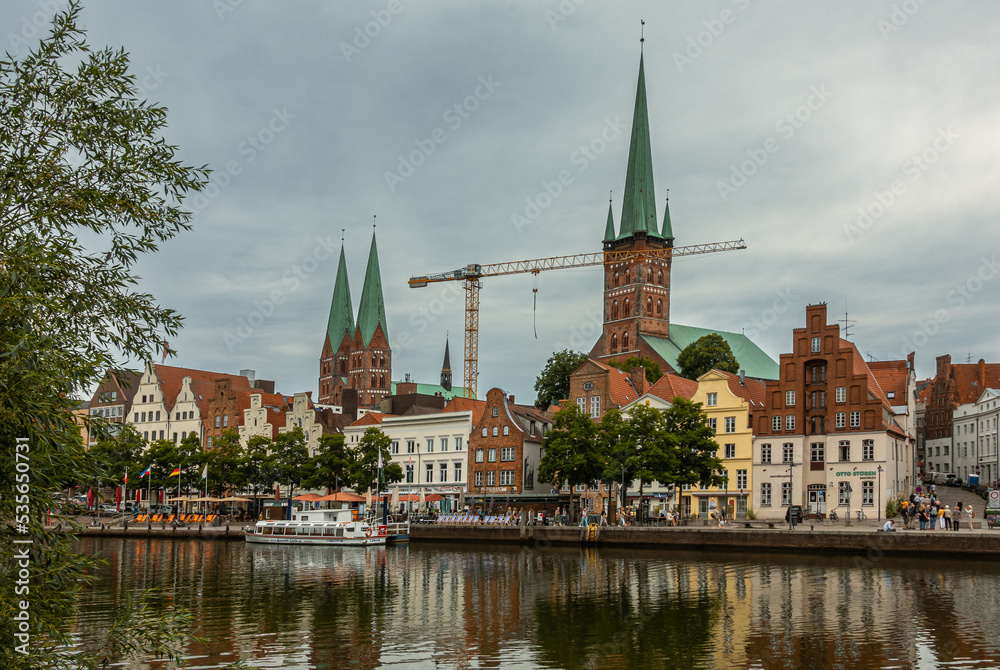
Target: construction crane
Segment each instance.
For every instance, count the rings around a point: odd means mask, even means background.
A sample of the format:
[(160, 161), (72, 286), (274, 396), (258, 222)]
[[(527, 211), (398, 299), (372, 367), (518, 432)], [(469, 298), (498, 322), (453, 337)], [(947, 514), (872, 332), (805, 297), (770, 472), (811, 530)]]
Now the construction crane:
[(422, 288), (431, 283), (451, 281), (465, 281), (465, 290), (464, 386), (466, 397), (477, 398), (479, 314), (481, 279), (487, 277), (528, 273), (537, 275), (540, 271), (587, 267), (619, 262), (671, 258), (746, 249), (745, 241), (741, 240), (696, 245), (642, 250), (610, 250), (599, 252), (483, 265), (470, 264), (452, 271), (428, 275), (411, 277), (408, 281), (410, 288)]

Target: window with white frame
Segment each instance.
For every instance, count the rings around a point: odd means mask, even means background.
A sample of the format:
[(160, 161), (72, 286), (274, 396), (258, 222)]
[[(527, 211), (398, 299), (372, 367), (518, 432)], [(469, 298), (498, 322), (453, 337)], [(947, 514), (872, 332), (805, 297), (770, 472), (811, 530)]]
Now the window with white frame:
[(432, 483), (434, 480), (434, 470), (433, 463), (427, 463), (425, 469), (425, 483)]
[(439, 470), (439, 481), (443, 483), (447, 482), (448, 474), (448, 464), (445, 462), (441, 462)]
[(851, 461), (850, 448), (850, 441), (846, 440), (840, 440), (839, 443), (839, 451), (840, 461)]
[(454, 438), (455, 450), (457, 451), (461, 451), (463, 447), (463, 438), (461, 437), (456, 437)]
[(790, 414), (785, 416), (785, 428), (786, 432), (790, 432), (795, 430), (795, 414)]
[(487, 455), (487, 462), (496, 462), (496, 448), (489, 448)]
[(433, 453), (435, 445), (435, 438), (427, 438), (425, 441), (426, 449), (426, 453)]
[(737, 474), (736, 485), (738, 489), (742, 490), (747, 488), (748, 471), (745, 469), (738, 469)]
[(412, 454), (416, 452), (415, 440), (408, 440), (407, 443), (407, 452), (408, 454)]
[[(728, 483), (729, 479), (728, 472), (728, 470), (723, 469), (725, 470), (721, 470), (720, 475), (723, 480)], [(725, 487), (728, 484), (724, 484)]]
[(496, 475), (496, 471), (488, 471), (486, 477), (486, 486), (495, 486)]
[(861, 411), (850, 411), (850, 427), (855, 428), (860, 427), (861, 423)]
[(835, 399), (837, 403), (841, 403), (846, 402), (847, 390), (845, 386), (836, 387), (835, 394)]
[(713, 433), (717, 433), (717, 419), (713, 417), (708, 419), (708, 424), (711, 429), (712, 429)]
[(463, 468), (461, 462), (453, 462), (453, 480), (456, 482), (461, 482), (463, 478)]
[(586, 397), (578, 397), (576, 400), (579, 409), (581, 413), (586, 413)]
[(481, 448), (475, 450), (475, 463), (482, 463), (484, 456), (484, 450)]
[(399, 441), (397, 440), (393, 440), (391, 444), (391, 454), (398, 454), (399, 452)]
[(509, 434), (509, 426), (505, 425), (503, 428), (502, 434), (505, 436), (508, 436)]
[(736, 458), (736, 444), (724, 444), (724, 458)]
[(712, 407), (717, 406), (718, 402), (717, 395), (719, 394), (715, 393), (706, 393), (706, 406)]
[(483, 471), (476, 471), (474, 475), (475, 487), (482, 487), (483, 483)]
[(736, 432), (736, 417), (725, 417), (725, 433), (732, 433)]
[(441, 438), (440, 439), (440, 452), (444, 452), (448, 451), (448, 439), (447, 437), (443, 437)]
[(500, 486), (513, 486), (515, 483), (515, 472), (512, 470), (501, 470), (500, 473)]
[(862, 506), (874, 506), (874, 487), (875, 481), (862, 481)]
[(838, 491), (838, 499), (839, 505), (845, 505), (849, 504), (850, 499), (850, 495), (849, 482), (839, 482)]
[(772, 417), (772, 432), (780, 432), (782, 427), (782, 417), (777, 415)]
[(772, 452), (771, 451), (771, 444), (767, 443), (762, 443), (760, 451), (760, 463), (765, 464), (771, 463)]
[(590, 396), (590, 414), (591, 418), (600, 418), (600, 396)]
[(492, 410), (492, 415), (494, 418), (499, 416), (499, 411), (498, 407), (493, 407)]
[(874, 455), (874, 440), (868, 439), (862, 441), (862, 460), (869, 461), (873, 461), (875, 456)]
[(795, 406), (795, 390), (787, 390), (785, 396), (785, 404), (787, 407), (791, 407)]
[(515, 447), (501, 447), (501, 461), (507, 462), (511, 462), (515, 460)]
[(789, 443), (783, 444), (782, 461), (784, 463), (793, 463), (794, 449), (793, 444)]
[(760, 505), (763, 507), (767, 507), (771, 506), (771, 483), (765, 483), (760, 484)]
[(820, 347), (821, 341), (821, 337), (812, 337), (811, 340), (811, 353), (818, 353), (821, 351)]
[(835, 412), (835, 428), (841, 429), (846, 427), (846, 412)]
[(484, 438), (488, 437), (488, 429), (487, 427), (483, 427), (481, 432), (481, 436)]
[(791, 504), (791, 482), (781, 482), (781, 506), (787, 506)]
[(497, 426), (493, 426), (492, 429), (492, 437), (497, 437), (498, 435), (498, 428)]

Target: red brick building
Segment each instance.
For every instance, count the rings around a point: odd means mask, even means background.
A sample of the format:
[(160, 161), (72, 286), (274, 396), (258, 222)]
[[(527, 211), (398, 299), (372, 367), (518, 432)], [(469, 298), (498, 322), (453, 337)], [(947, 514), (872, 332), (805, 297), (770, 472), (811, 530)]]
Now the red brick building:
[(823, 513), (830, 507), (854, 503), (854, 507), (884, 505), (888, 496), (909, 492), (913, 485), (913, 439), (897, 420), (896, 412), (913, 414), (912, 354), (906, 361), (883, 362), (878, 371), (895, 396), (889, 401), (876, 376), (853, 343), (840, 337), (839, 325), (827, 323), (826, 304), (807, 305), (805, 327), (793, 329), (792, 352), (780, 355), (780, 379), (765, 382), (765, 406), (754, 413), (754, 464), (755, 508), (769, 516), (783, 515), (783, 505), (806, 504), (810, 512)]
[(513, 396), (507, 397), (502, 389), (492, 388), (487, 394), (481, 419), (474, 425), (469, 441), (468, 476), (470, 494), (516, 496), (523, 494), (549, 494), (550, 485), (536, 481), (535, 475), (542, 453), (542, 442), (551, 425), (552, 416), (531, 406), (515, 404)]

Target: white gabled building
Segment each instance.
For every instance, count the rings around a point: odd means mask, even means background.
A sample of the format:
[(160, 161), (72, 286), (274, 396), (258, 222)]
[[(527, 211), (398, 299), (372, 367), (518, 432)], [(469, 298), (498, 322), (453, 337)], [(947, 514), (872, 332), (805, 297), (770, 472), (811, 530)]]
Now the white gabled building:
[(391, 485), (388, 490), (397, 489), (400, 496), (419, 495), (421, 488), (426, 495), (442, 495), (441, 507), (446, 510), (456, 510), (460, 496), (468, 491), (468, 443), (474, 420), (474, 409), (454, 409), (425, 414), (393, 415), (369, 412), (344, 429), (347, 446), (356, 446), (368, 428), (375, 426), (392, 440), (390, 449), (393, 462), (400, 464), (405, 478), (399, 483)]
[(954, 410), (952, 422), (953, 458), (953, 472), (964, 482), (968, 481), (969, 476), (979, 474), (981, 484), (989, 484), (993, 479), (993, 474), (1000, 471), (1000, 451), (998, 451), (998, 421), (1000, 421), (1000, 389), (986, 388), (974, 402), (961, 404)]

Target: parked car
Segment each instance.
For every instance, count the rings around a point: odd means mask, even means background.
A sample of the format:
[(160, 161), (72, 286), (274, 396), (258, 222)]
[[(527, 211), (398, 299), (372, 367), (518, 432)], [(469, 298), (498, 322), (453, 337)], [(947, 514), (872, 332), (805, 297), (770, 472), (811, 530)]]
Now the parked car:
[(785, 521), (788, 522), (791, 515), (794, 519), (795, 523), (802, 523), (805, 517), (805, 513), (803, 507), (800, 505), (792, 505), (786, 510)]
[(100, 513), (111, 514), (117, 513), (117, 508), (115, 504), (109, 503), (101, 503), (100, 506)]
[(944, 483), (945, 485), (950, 486), (957, 487), (962, 485), (962, 479), (958, 478), (956, 474), (952, 473), (945, 474)]
[(172, 505), (152, 505), (148, 513), (155, 514), (172, 514), (174, 510)]

